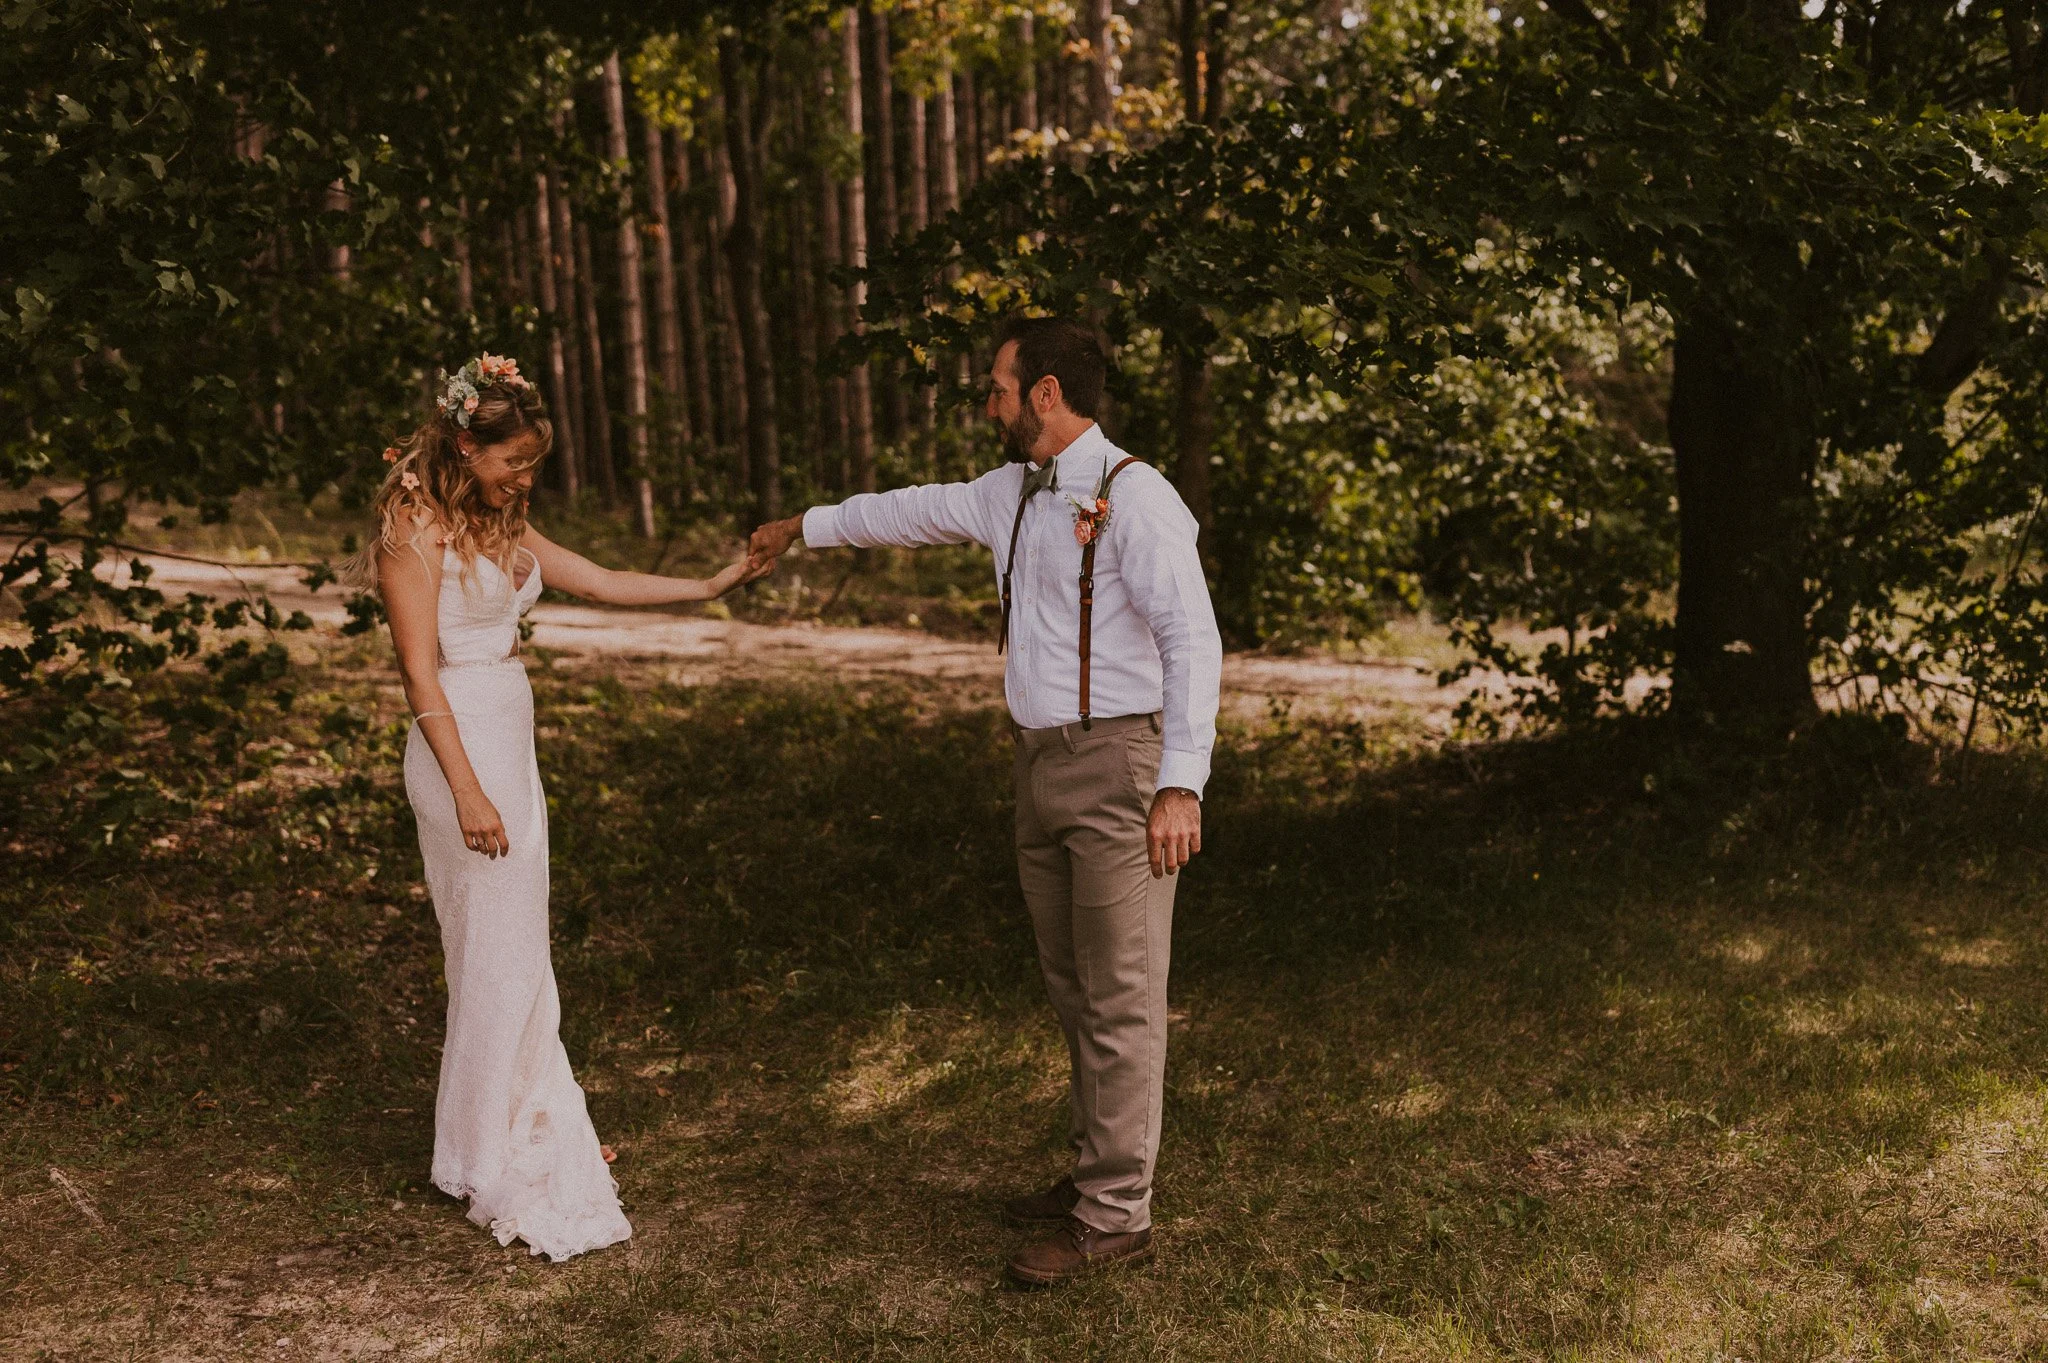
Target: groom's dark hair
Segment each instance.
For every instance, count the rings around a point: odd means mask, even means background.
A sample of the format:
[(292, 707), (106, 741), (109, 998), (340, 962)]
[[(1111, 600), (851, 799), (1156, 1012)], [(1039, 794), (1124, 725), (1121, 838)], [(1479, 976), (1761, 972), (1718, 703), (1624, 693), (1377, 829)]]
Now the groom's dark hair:
[(1105, 381), (1106, 363), (1102, 349), (1093, 333), (1078, 323), (1055, 317), (1017, 317), (1005, 323), (998, 334), (997, 348), (1015, 341), (1020, 395), (1027, 395), (1047, 374), (1058, 380), (1065, 405), (1079, 416), (1096, 417)]

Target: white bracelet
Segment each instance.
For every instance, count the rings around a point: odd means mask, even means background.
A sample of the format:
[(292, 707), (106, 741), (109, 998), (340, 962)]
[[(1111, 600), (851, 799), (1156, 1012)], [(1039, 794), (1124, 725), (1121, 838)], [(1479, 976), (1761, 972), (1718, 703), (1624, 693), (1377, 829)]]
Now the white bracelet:
[(418, 714), (413, 717), (413, 722), (418, 723), (426, 718), (435, 717), (456, 717), (453, 711), (441, 711), (439, 712), (427, 712), (422, 714)]

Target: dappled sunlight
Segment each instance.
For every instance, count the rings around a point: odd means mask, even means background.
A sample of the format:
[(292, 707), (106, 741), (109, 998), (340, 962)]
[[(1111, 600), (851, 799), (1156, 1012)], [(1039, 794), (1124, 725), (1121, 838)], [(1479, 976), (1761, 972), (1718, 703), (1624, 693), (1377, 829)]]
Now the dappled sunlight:
[(1940, 964), (1945, 966), (1990, 969), (2010, 967), (2016, 963), (2016, 949), (2010, 941), (1997, 936), (1985, 936), (1964, 940), (1924, 944), (1924, 948)]
[(909, 1008), (899, 1005), (876, 1035), (855, 1049), (849, 1068), (826, 1085), (827, 1097), (835, 1114), (844, 1119), (866, 1119), (899, 1107), (957, 1069), (956, 1062), (948, 1058), (922, 1064), (914, 1054), (908, 1036)]
[(1408, 1087), (1399, 1096), (1379, 1104), (1376, 1109), (1385, 1116), (1412, 1121), (1425, 1119), (1436, 1115), (1449, 1107), (1450, 1095), (1442, 1086), (1432, 1083), (1423, 1083)]

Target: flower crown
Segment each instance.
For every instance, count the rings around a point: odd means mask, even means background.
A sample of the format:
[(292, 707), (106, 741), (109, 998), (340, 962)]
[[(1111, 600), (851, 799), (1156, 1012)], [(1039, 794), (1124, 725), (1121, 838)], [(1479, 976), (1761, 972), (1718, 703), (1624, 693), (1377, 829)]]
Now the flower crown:
[(439, 409), (466, 430), (478, 405), (480, 389), (499, 383), (521, 390), (530, 389), (530, 383), (519, 373), (516, 359), (493, 355), (487, 352), (465, 364), (452, 376), (443, 371), (443, 390), (437, 401)]

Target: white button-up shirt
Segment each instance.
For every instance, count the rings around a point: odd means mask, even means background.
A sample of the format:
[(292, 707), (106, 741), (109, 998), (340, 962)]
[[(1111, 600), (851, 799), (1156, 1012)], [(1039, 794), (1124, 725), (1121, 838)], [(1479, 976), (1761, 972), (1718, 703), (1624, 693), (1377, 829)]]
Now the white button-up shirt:
[[(1127, 466), (1110, 487), (1110, 518), (1098, 541), (1095, 563), (1090, 710), (1096, 718), (1160, 712), (1164, 747), (1156, 784), (1202, 793), (1209, 773), (1220, 687), (1221, 643), (1197, 550), (1197, 524), (1169, 481), (1151, 466), (1139, 463)], [(1033, 496), (1020, 523), (1013, 579), (1006, 696), (1012, 718), (1024, 728), (1046, 728), (1079, 721), (1079, 579), (1082, 551), (1075, 537), (1076, 507), (1091, 504), (1104, 473), (1126, 456), (1093, 424), (1057, 456), (1057, 487)], [(897, 547), (974, 542), (991, 549), (999, 581), (1027, 465), (1010, 463), (968, 483), (933, 484), (853, 497), (840, 505), (813, 507), (803, 517), (803, 538), (810, 547)]]

